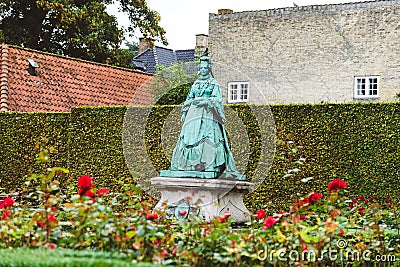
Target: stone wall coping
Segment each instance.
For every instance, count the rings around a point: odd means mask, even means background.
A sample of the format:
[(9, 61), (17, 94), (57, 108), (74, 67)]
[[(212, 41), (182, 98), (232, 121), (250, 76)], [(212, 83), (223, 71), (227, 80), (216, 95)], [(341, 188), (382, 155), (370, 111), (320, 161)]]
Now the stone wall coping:
[(286, 15), (304, 15), (314, 13), (319, 13), (323, 14), (336, 13), (340, 11), (360, 9), (399, 5), (400, 4), (400, 0), (376, 0), (374, 1), (367, 1), (351, 3), (328, 4), (324, 5), (313, 5), (292, 7), (288, 7), (272, 9), (253, 11), (247, 11), (235, 12), (228, 14), (216, 14), (210, 13), (209, 19), (237, 19), (254, 17), (263, 16), (271, 17), (276, 16), (280, 17)]

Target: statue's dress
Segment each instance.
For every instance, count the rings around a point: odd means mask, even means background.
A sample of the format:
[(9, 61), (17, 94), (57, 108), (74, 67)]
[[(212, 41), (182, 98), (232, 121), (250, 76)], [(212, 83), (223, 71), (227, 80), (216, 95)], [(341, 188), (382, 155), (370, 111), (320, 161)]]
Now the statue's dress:
[(171, 162), (171, 171), (207, 171), (216, 173), (216, 178), (223, 173), (229, 173), (236, 174), (237, 172), (233, 157), (228, 144), (224, 124), (226, 121), (223, 104), (221, 90), (219, 85), (214, 78), (210, 76), (204, 79), (199, 78), (192, 86), (190, 91), (182, 108), (184, 123), (176, 146), (174, 150)]

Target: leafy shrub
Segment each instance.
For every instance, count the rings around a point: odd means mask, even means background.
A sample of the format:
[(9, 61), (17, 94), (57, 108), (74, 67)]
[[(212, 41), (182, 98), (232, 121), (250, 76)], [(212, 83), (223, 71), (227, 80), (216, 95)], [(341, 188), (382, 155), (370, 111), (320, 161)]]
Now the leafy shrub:
[(86, 250), (84, 251), (57, 249), (58, 250), (38, 249), (16, 248), (14, 249), (6, 249), (0, 250), (0, 266), (5, 267), (17, 266), (20, 267), (156, 267), (161, 265), (145, 263), (139, 263), (133, 264), (130, 259), (126, 255), (115, 253), (90, 251)]
[[(150, 204), (142, 200), (140, 189), (130, 186), (122, 187), (116, 193), (104, 188), (96, 188), (95, 179), (83, 174), (78, 180), (72, 179), (67, 192), (60, 191), (58, 179), (70, 173), (65, 169), (58, 167), (48, 167), (43, 174), (32, 174), (18, 200), (8, 197), (0, 202), (1, 221), (0, 232), (0, 247), (5, 248), (46, 248), (68, 254), (64, 249), (80, 250), (83, 252), (72, 252), (70, 264), (78, 264), (82, 261), (81, 256), (87, 254), (92, 255), (90, 251), (116, 252), (120, 254), (98, 254), (111, 256), (113, 261), (124, 266), (125, 261), (153, 263), (176, 266), (215, 266), (219, 267), (242, 266), (264, 266), (269, 263), (278, 266), (308, 265), (313, 266), (340, 266), (353, 263), (363, 265), (379, 263), (378, 256), (384, 256), (388, 263), (396, 267), (400, 253), (400, 220), (399, 216), (400, 196), (395, 199), (386, 199), (382, 202), (375, 196), (368, 197), (363, 196), (353, 199), (347, 197), (349, 185), (341, 179), (335, 179), (324, 185), (328, 190), (312, 192), (305, 195), (297, 194), (295, 200), (288, 209), (275, 213), (271, 210), (259, 210), (245, 228), (233, 228), (230, 214), (226, 213), (210, 222), (194, 217), (190, 220), (166, 219), (163, 213), (152, 213)], [(289, 141), (290, 149), (287, 156), (292, 158), (296, 168), (287, 170), (285, 176), (293, 178), (304, 169), (304, 158), (298, 158), (299, 148)], [(46, 165), (49, 159), (49, 149), (42, 149), (36, 159)], [(298, 183), (307, 184), (313, 179), (302, 178)], [(88, 261), (93, 264), (101, 262), (97, 257)], [(8, 266), (9, 259), (0, 258)], [(327, 253), (335, 251), (334, 255)]]

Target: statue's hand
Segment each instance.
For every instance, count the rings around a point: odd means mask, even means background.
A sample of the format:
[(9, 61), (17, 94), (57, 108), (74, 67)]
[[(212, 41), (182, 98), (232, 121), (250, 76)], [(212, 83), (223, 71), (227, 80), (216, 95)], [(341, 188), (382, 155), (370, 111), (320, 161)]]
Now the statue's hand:
[(186, 114), (182, 114), (181, 119), (182, 122), (184, 122), (186, 117)]
[(206, 100), (201, 100), (197, 102), (196, 106), (200, 107), (203, 106), (208, 106), (208, 101)]

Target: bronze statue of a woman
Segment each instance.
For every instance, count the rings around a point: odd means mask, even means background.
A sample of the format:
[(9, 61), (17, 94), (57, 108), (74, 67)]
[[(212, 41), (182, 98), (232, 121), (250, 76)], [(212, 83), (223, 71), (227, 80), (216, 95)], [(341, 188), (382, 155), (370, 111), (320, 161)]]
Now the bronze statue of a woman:
[(161, 171), (160, 175), (166, 177), (209, 178), (236, 179), (244, 180), (245, 176), (238, 173), (234, 161), (228, 142), (224, 126), (226, 120), (225, 116), (221, 90), (220, 86), (213, 77), (211, 71), (213, 63), (211, 59), (207, 56), (202, 56), (198, 65), (199, 77), (192, 86), (182, 108), (182, 118), (183, 126), (176, 146), (174, 150), (171, 162), (171, 167), (169, 171)]

